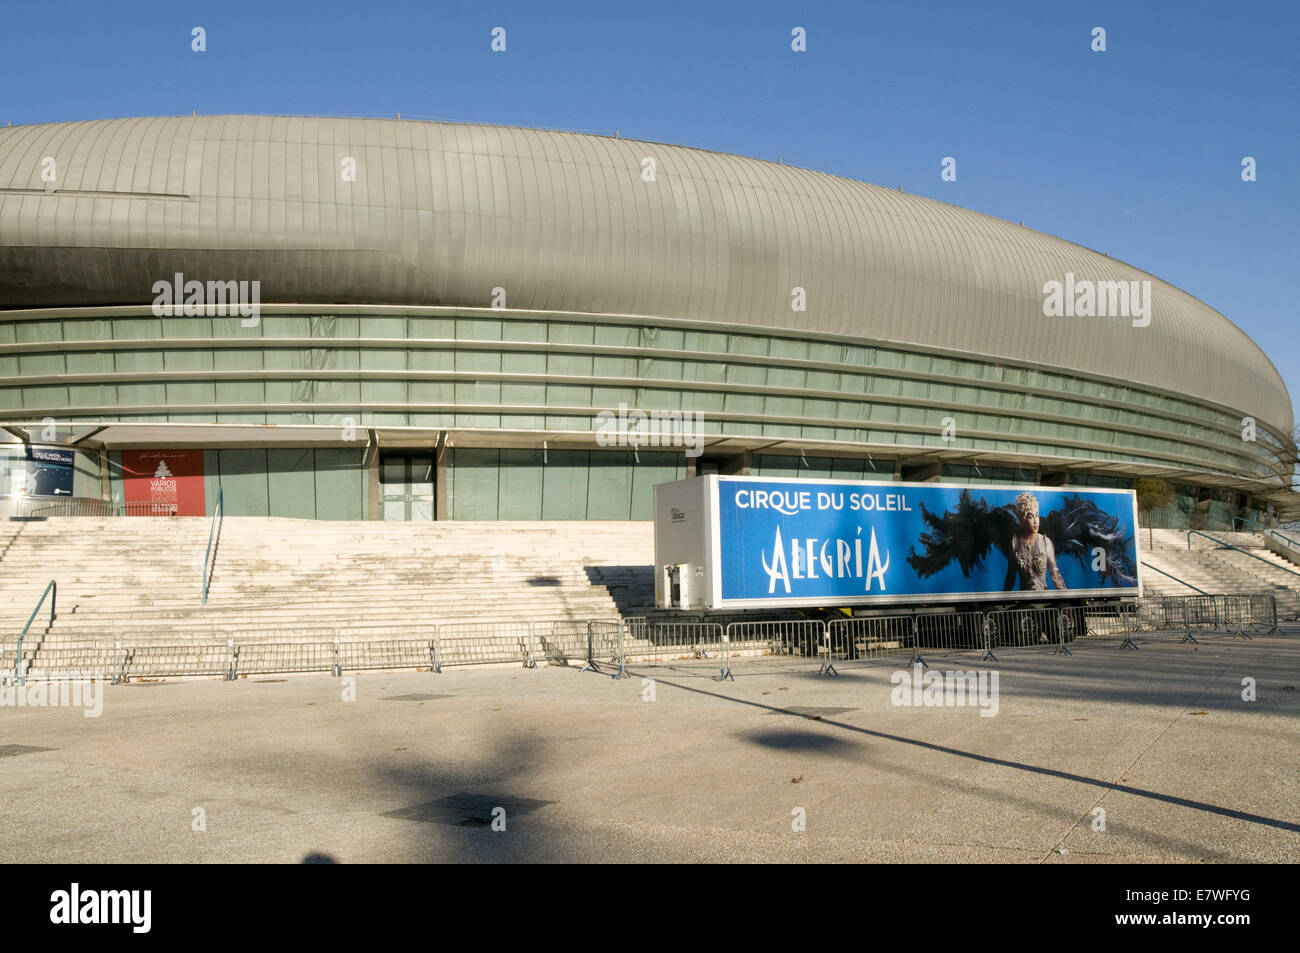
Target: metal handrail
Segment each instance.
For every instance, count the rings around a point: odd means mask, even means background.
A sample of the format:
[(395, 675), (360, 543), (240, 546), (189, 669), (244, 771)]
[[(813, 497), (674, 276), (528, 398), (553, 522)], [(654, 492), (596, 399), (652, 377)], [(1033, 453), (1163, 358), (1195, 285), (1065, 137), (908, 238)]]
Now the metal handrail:
[(145, 501), (113, 502), (91, 497), (31, 497), (19, 495), (0, 496), (0, 501), (11, 502), (14, 508), (13, 516), (37, 519), (83, 517), (100, 518), (133, 517), (174, 517), (178, 515), (178, 504)]
[(209, 561), (212, 554), (213, 540), (219, 515), (224, 523), (224, 506), (223, 489), (219, 487), (217, 500), (210, 526), (210, 531), (207, 549), (204, 560), (202, 583), (202, 604), (206, 605), (209, 587)]
[(1234, 517), (1231, 524), (1234, 528), (1238, 522), (1250, 524), (1255, 526), (1262, 530), (1266, 536), (1276, 537), (1284, 541), (1297, 549), (1300, 549), (1300, 540), (1295, 539), (1282, 533), (1277, 529), (1268, 527), (1257, 521), (1249, 518), (1241, 517)]
[(1188, 550), (1191, 551), (1191, 535), (1197, 535), (1202, 536), (1223, 546), (1243, 553), (1281, 571), (1300, 576), (1300, 571), (1290, 570), (1253, 553), (1203, 532), (1194, 530), (1187, 533)]
[(1197, 592), (1203, 595), (1212, 595), (1204, 590), (1185, 581), (1143, 560), (1142, 559), (1141, 564), (1146, 567), (1155, 571), (1183, 585), (1193, 589)]
[(1274, 536), (1283, 540), (1290, 546), (1300, 551), (1300, 541), (1286, 535), (1275, 529), (1271, 529), (1267, 532), (1269, 536)]
[(21, 653), (23, 640), (46, 598), (53, 592), (51, 599), (50, 618), (50, 626), (56, 620), (55, 612), (57, 597), (57, 581), (52, 579), (47, 585), (41, 597), (18, 637), (15, 658), (15, 671), (16, 683), (20, 686), (25, 685), (25, 676), (22, 671), (22, 658)]

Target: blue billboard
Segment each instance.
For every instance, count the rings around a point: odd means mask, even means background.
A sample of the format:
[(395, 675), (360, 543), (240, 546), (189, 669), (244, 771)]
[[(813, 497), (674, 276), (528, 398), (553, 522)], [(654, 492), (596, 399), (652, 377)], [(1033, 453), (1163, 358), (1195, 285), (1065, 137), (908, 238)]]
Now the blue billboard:
[(835, 605), (933, 597), (930, 601), (1007, 597), (1015, 599), (1138, 594), (1135, 498), (1131, 492), (1073, 488), (995, 487), (718, 477), (717, 481), (718, 579), (722, 603)]

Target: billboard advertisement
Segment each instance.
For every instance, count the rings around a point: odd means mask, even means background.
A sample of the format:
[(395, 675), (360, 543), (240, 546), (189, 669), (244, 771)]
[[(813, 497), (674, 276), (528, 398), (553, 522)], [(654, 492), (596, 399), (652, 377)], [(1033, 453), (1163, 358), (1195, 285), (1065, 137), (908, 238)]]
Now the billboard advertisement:
[(719, 477), (713, 485), (717, 528), (713, 564), (718, 605), (841, 605), (905, 601), (937, 602), (995, 598), (1023, 599), (1139, 595), (1136, 504), (1132, 491), (1071, 488), (973, 486)]
[(28, 468), (27, 483), (27, 492), (29, 496), (48, 497), (72, 497), (73, 490), (75, 452), (70, 450), (29, 446), (27, 464)]
[(133, 515), (155, 515), (206, 516), (203, 453), (202, 449), (156, 450), (122, 450), (121, 454), (125, 500), (128, 512)]

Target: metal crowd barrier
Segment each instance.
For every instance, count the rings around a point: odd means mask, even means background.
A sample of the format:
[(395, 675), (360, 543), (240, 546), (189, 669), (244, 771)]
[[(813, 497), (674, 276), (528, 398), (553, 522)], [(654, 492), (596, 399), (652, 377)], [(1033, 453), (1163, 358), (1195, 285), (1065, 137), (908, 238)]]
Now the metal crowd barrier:
[(1138, 607), (1130, 604), (1122, 606), (1108, 605), (1088, 606), (1083, 608), (1081, 615), (1082, 627), (1077, 639), (1126, 639), (1133, 633), (1138, 616)]
[(522, 662), (526, 668), (535, 667), (538, 650), (530, 621), (478, 621), (441, 624), (437, 626), (437, 658), (436, 671), (447, 665)]
[(721, 655), (725, 631), (719, 622), (689, 622), (653, 621), (638, 617), (625, 620), (624, 649), (627, 663), (653, 664), (698, 659), (718, 659)]
[(1197, 641), (1196, 636), (1217, 632), (1250, 638), (1250, 633), (1267, 634), (1277, 631), (1276, 599), (1269, 593), (1256, 594), (1149, 597), (1134, 603), (1083, 608), (1084, 628), (1082, 637), (1093, 639), (1121, 639), (1124, 647), (1138, 648), (1135, 638), (1178, 638), (1182, 641)]
[(1136, 629), (1142, 633), (1184, 632), (1184, 640), (1195, 641), (1195, 633), (1230, 632), (1250, 639), (1249, 632), (1268, 634), (1277, 631), (1277, 617), (1276, 598), (1269, 593), (1258, 594), (1161, 597), (1143, 601), (1138, 613)]
[(588, 651), (585, 668), (600, 672), (602, 665), (614, 667), (613, 678), (620, 678), (624, 670), (626, 655), (624, 644), (624, 627), (621, 621), (607, 620), (591, 620), (587, 622), (588, 632)]
[[(1044, 647), (1068, 655), (1070, 642), (1112, 640), (1136, 650), (1138, 638), (1193, 640), (1212, 631), (1244, 637), (1277, 631), (1276, 599), (1269, 593), (1234, 595), (1159, 597), (1065, 608), (919, 613), (820, 620), (770, 619), (727, 622), (654, 620), (644, 618), (539, 622), (513, 620), (456, 622), (422, 626), (419, 637), (394, 627), (306, 628), (292, 635), (272, 629), (247, 631), (220, 642), (199, 637), (193, 641), (165, 636), (133, 642), (129, 637), (63, 644), (55, 635), (23, 653), (24, 670), (38, 680), (52, 673), (96, 674), (115, 681), (143, 677), (219, 675), (227, 678), (284, 672), (333, 672), (399, 668), (442, 670), (443, 666), (496, 663), (580, 665), (584, 669), (621, 676), (626, 665), (669, 665), (700, 660), (720, 665), (720, 678), (730, 677), (732, 661), (775, 659), (817, 661), (820, 673), (837, 674), (836, 665), (905, 656), (924, 664), (926, 655), (982, 650), (986, 659), (998, 649)], [(6, 658), (17, 651), (5, 642)]]
[(615, 678), (620, 676), (624, 665), (623, 638), (623, 626), (620, 622), (588, 620), (584, 621), (554, 621), (534, 624), (534, 635), (543, 656), (549, 664), (567, 665), (571, 662), (581, 662), (583, 670), (601, 671), (601, 665), (616, 667)]
[(728, 623), (726, 629), (731, 657), (810, 655), (820, 651), (826, 626), (821, 620), (804, 620), (748, 620)]
[(436, 640), (431, 638), (412, 639), (389, 639), (358, 641), (340, 639), (334, 643), (335, 659), (333, 669), (334, 675), (341, 675), (345, 671), (355, 671), (402, 668), (435, 668), (437, 663)]
[(83, 497), (58, 498), (50, 497), (5, 497), (4, 499), (12, 508), (12, 516), (29, 518), (106, 517), (175, 517), (178, 512), (178, 504), (152, 501), (108, 502), (97, 498)]
[(831, 661), (843, 661), (889, 657), (904, 654), (916, 654), (917, 634), (916, 616), (910, 614), (902, 615), (832, 619), (827, 625), (828, 643), (827, 652)]
[(1070, 655), (1067, 645), (1085, 631), (1084, 618), (1081, 607), (999, 610), (988, 613), (988, 626), (989, 650), (1004, 647), (1056, 646), (1055, 652)]
[(296, 643), (274, 642), (254, 642), (250, 643), (237, 643), (234, 647), (234, 665), (232, 677), (243, 675), (300, 672), (330, 672), (334, 668), (335, 660), (332, 642), (304, 642)]
[(944, 653), (956, 651), (977, 650), (989, 651), (988, 632), (986, 628), (987, 614), (979, 611), (923, 613), (916, 616), (916, 661), (923, 661), (923, 653), (930, 651)]

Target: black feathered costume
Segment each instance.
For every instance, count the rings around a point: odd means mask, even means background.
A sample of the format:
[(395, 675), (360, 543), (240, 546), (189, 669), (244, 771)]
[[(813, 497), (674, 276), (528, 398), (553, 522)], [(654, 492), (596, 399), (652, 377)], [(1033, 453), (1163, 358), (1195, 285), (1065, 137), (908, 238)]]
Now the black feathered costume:
[[(922, 517), (931, 529), (920, 536), (925, 553), (919, 555), (913, 547), (907, 561), (922, 579), (940, 572), (955, 558), (967, 577), (973, 569), (983, 570), (983, 561), (993, 546), (1007, 558), (1009, 567), (1007, 591), (1015, 585), (1013, 544), (1020, 522), (1014, 503), (990, 509), (987, 500), (973, 500), (969, 490), (963, 490), (955, 508), (937, 516), (921, 504)], [(1058, 561), (1066, 556), (1074, 556), (1086, 572), (1096, 572), (1097, 584), (1089, 588), (1100, 588), (1108, 584), (1121, 588), (1136, 587), (1136, 569), (1128, 555), (1132, 539), (1118, 518), (1105, 513), (1091, 501), (1076, 494), (1066, 498), (1061, 507), (1044, 514), (1038, 531), (1052, 541)], [(1104, 570), (1092, 570), (1094, 549), (1099, 547), (1105, 552)]]

